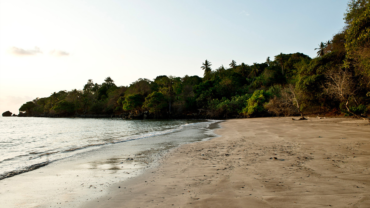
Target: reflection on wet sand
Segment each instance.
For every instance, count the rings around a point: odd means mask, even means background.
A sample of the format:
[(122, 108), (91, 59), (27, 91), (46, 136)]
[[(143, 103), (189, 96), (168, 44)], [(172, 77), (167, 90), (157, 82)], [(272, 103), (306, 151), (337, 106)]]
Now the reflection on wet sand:
[(147, 168), (155, 166), (163, 155), (167, 153), (170, 149), (186, 143), (200, 141), (209, 136), (204, 134), (204, 127), (209, 124), (205, 124), (202, 126), (190, 126), (183, 130), (175, 133), (110, 145), (96, 150), (80, 154), (75, 157), (71, 157), (64, 160), (58, 161), (40, 169), (19, 175), (0, 181), (0, 201), (2, 201), (2, 206), (11, 208), (12, 207), (77, 207), (85, 202), (97, 199), (109, 193), (112, 185), (139, 175)]

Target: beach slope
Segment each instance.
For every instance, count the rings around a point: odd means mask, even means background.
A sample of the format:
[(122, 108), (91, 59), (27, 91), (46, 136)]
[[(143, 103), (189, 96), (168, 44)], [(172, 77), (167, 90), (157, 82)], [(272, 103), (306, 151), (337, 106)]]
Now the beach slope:
[(370, 127), (368, 123), (360, 120), (335, 118), (329, 119), (323, 119), (313, 118), (306, 121), (295, 121), (290, 118), (257, 118), (231, 120), (221, 123), (222, 128), (215, 131), (221, 136), (208, 141), (187, 144), (175, 149), (163, 158), (160, 165), (133, 179), (112, 186), (107, 195), (87, 203), (83, 207), (210, 207), (214, 208), (221, 207), (370, 207)]

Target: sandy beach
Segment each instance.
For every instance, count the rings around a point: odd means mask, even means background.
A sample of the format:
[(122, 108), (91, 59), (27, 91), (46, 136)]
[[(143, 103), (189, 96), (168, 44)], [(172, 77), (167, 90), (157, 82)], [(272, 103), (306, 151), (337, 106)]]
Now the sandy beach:
[(254, 119), (239, 119), (231, 120), (221, 123), (222, 128), (214, 131), (221, 136), (210, 140), (183, 145), (173, 150), (162, 158), (160, 165), (131, 180), (112, 185), (106, 195), (87, 203), (82, 207), (202, 207), (352, 207), (370, 207), (370, 127), (367, 121), (353, 119), (333, 118), (322, 119), (310, 118), (306, 121), (294, 121), (290, 118), (256, 118)]

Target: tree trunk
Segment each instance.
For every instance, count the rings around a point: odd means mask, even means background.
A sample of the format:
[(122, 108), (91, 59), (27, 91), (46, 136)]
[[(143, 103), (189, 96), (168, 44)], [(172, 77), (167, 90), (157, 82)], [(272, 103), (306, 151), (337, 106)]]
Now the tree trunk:
[[(358, 115), (355, 113), (351, 111), (351, 108), (350, 110), (348, 106), (349, 100), (347, 100), (346, 105), (347, 111), (351, 113), (354, 117), (358, 118), (362, 118), (364, 116)], [(370, 124), (370, 118), (367, 118), (369, 122)]]
[(301, 119), (299, 120), (305, 120), (305, 118), (303, 112), (301, 110), (299, 102), (293, 87), (292, 85), (289, 85), (291, 91), (293, 95), (293, 106), (294, 104), (294, 99), (296, 102), (297, 108), (300, 114), (301, 114)]

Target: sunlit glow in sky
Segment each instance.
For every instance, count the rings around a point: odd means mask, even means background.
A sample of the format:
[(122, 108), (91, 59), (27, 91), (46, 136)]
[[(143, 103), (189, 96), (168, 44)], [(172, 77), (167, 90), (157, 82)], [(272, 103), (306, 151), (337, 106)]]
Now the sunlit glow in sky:
[(0, 113), (9, 110), (17, 114), (20, 105), (37, 97), (44, 97), (61, 90), (81, 89), (88, 79), (101, 83), (109, 75), (118, 86), (128, 85), (139, 78), (153, 79), (158, 75), (171, 75), (175, 76), (194, 75), (202, 76), (201, 64), (207, 58), (215, 69), (222, 65), (227, 66), (233, 60), (239, 63), (265, 62), (268, 55), (272, 58), (279, 53), (289, 53), (302, 52), (312, 57), (316, 56), (315, 49), (321, 41), (327, 41), (344, 27), (343, 17), (348, 0), (314, 0), (308, 1), (286, 0), (266, 0), (262, 1), (248, 0), (233, 1), (209, 0), (194, 0), (180, 1), (158, 0), (0, 0)]

